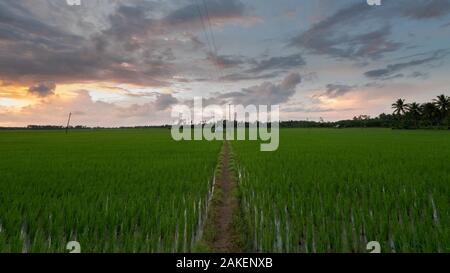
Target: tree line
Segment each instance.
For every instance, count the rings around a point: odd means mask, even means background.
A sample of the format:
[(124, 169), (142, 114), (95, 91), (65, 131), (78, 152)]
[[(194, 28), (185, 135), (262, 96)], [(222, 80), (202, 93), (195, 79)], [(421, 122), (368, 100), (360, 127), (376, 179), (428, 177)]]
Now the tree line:
[(422, 128), (437, 129), (450, 129), (450, 96), (440, 95), (430, 102), (420, 103), (415, 102), (407, 103), (405, 99), (397, 99), (392, 105), (393, 113), (389, 114), (384, 113), (375, 118), (365, 115), (356, 116), (350, 120), (343, 120), (335, 122), (297, 121), (291, 121), (281, 122), (280, 126), (286, 128), (333, 128), (369, 127), (393, 128), (398, 129), (418, 129)]
[[(442, 94), (438, 96), (430, 102), (420, 103), (415, 102), (407, 103), (405, 99), (397, 99), (392, 105), (393, 112), (389, 114), (384, 113), (374, 118), (367, 115), (359, 115), (350, 120), (344, 120), (333, 122), (315, 121), (293, 120), (280, 122), (280, 128), (341, 128), (364, 127), (373, 127), (403, 129), (450, 129), (450, 97)], [(25, 129), (38, 130), (61, 130), (66, 128), (65, 126), (43, 125), (30, 125)], [(119, 127), (113, 129), (128, 129), (163, 128), (170, 129), (171, 125), (163, 125), (159, 126), (149, 126)], [(78, 126), (69, 126), (69, 129), (105, 129), (108, 127), (89, 127), (80, 125)], [(6, 128), (0, 127), (0, 129), (24, 129), (22, 128)], [(249, 127), (250, 125), (247, 121), (244, 127)], [(234, 121), (236, 128), (239, 122)]]
[(436, 127), (449, 128), (450, 124), (450, 97), (441, 94), (431, 102), (420, 104), (416, 102), (408, 103), (403, 99), (399, 99), (394, 103), (392, 105), (396, 119), (396, 127), (401, 128), (434, 128)]

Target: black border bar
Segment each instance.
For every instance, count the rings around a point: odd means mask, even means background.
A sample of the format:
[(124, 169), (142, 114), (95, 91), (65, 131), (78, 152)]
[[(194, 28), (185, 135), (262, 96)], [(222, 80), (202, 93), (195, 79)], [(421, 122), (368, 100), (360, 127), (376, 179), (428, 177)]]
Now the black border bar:
[[(122, 270), (128, 272), (139, 270), (139, 272), (263, 272), (307, 272), (321, 270), (340, 270), (360, 272), (375, 271), (381, 272), (393, 270), (417, 270), (422, 269), (432, 273), (434, 268), (449, 268), (450, 254), (444, 254), (204, 254), (198, 253), (192, 254), (83, 254), (0, 254), (0, 264), (5, 268), (24, 269), (28, 267), (33, 270), (56, 271), (60, 272), (73, 271), (84, 272), (88, 269), (97, 269), (103, 272), (111, 270)], [(189, 262), (195, 262), (196, 267), (189, 267)], [(208, 260), (208, 268), (206, 271), (205, 264)]]

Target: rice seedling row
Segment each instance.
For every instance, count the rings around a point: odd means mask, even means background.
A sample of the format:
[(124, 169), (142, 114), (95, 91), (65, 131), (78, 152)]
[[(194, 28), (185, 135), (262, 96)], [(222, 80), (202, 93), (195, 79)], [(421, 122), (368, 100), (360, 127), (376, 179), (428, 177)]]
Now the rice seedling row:
[(281, 131), (280, 149), (272, 153), (261, 153), (258, 149), (260, 143), (237, 141), (232, 143), (237, 160), (241, 205), (247, 230), (248, 247), (253, 251), (266, 252), (367, 252), (366, 246), (369, 241), (379, 241), (383, 252), (450, 252), (450, 164), (450, 137), (449, 132), (373, 130), (294, 129)]
[(189, 252), (194, 250), (196, 242), (200, 239), (214, 176), (214, 171), (221, 142), (173, 142), (168, 130), (117, 130), (113, 131), (75, 131), (66, 136), (63, 132), (0, 132), (0, 252), (67, 252), (66, 245), (69, 241), (80, 241), (82, 252)]

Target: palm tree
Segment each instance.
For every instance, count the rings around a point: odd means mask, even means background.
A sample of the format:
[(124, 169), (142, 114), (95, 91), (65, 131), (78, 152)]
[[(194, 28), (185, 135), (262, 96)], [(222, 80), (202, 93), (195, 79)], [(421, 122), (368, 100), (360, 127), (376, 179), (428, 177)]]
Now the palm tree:
[(430, 125), (434, 125), (439, 117), (439, 110), (434, 103), (424, 103), (421, 108), (423, 116), (423, 117), (426, 121), (430, 123)]
[(408, 104), (406, 107), (408, 111), (408, 112), (412, 117), (414, 121), (415, 127), (418, 128), (418, 120), (422, 114), (421, 105), (415, 102)]
[(395, 115), (399, 115), (399, 116), (405, 113), (406, 106), (405, 104), (405, 100), (403, 99), (399, 99), (394, 103), (393, 102), (392, 107), (394, 110), (393, 114)]
[(436, 97), (438, 98), (433, 100), (434, 103), (442, 113), (446, 113), (449, 111), (450, 107), (450, 97), (448, 97), (442, 94)]
[(443, 94), (441, 95), (439, 95), (435, 100), (434, 98), (433, 102), (438, 109), (440, 113), (440, 118), (441, 122), (443, 122), (447, 116), (448, 113), (450, 108), (450, 97), (448, 97)]
[(421, 113), (421, 107), (419, 103), (415, 102), (408, 104), (406, 106), (407, 109), (410, 113), (420, 115)]

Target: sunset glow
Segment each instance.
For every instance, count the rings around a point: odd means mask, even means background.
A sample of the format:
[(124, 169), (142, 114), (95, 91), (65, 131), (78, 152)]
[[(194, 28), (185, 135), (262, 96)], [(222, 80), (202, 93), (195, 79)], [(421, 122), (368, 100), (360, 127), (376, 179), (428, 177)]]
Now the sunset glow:
[[(383, 112), (390, 112), (390, 103), (400, 97), (424, 103), (438, 94), (450, 94), (450, 83), (448, 78), (450, 47), (450, 5), (448, 1), (383, 1), (382, 6), (369, 6), (362, 0), (333, 1), (329, 0), (305, 1), (284, 0), (275, 2), (254, 0), (208, 1), (209, 13), (199, 10), (196, 1), (165, 1), (149, 0), (136, 2), (122, 1), (83, 1), (82, 6), (69, 6), (63, 1), (21, 1), (5, 0), (0, 2), (1, 17), (14, 18), (3, 22), (0, 31), (0, 126), (25, 126), (29, 124), (63, 124), (68, 112), (83, 113), (74, 119), (84, 125), (108, 126), (165, 124), (171, 121), (170, 110), (172, 105), (191, 101), (194, 96), (202, 96), (211, 103), (226, 104), (230, 102), (280, 104), (283, 119), (333, 120), (350, 119), (354, 116), (364, 114), (375, 116)], [(284, 90), (279, 84), (291, 74), (298, 74), (302, 79), (293, 91)]]

